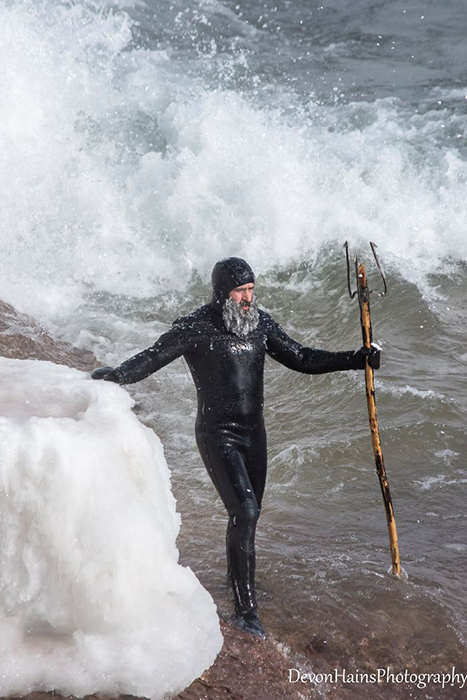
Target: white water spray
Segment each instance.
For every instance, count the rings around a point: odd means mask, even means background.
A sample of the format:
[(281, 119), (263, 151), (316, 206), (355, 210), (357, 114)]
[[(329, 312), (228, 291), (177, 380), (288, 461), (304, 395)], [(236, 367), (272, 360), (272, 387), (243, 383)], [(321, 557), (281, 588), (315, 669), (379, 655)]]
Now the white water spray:
[(384, 260), (410, 280), (423, 286), (427, 273), (442, 267), (446, 259), (467, 260), (465, 207), (467, 167), (457, 150), (438, 141), (448, 119), (450, 131), (463, 131), (458, 116), (435, 111), (414, 115), (396, 99), (333, 105), (305, 104), (278, 91), (271, 99), (213, 87), (194, 77), (189, 65), (172, 57), (170, 51), (146, 50), (132, 46), (132, 24), (126, 12), (104, 11), (99, 3), (16, 0), (0, 9), (0, 59), (6, 69), (0, 95), (1, 277), (1, 298), (47, 322), (58, 323), (66, 336), (68, 324), (91, 291), (148, 298), (169, 287), (184, 288), (194, 269), (206, 277), (216, 259), (233, 254), (247, 258), (258, 273), (316, 258), (322, 247), (348, 240), (354, 246), (374, 239)]

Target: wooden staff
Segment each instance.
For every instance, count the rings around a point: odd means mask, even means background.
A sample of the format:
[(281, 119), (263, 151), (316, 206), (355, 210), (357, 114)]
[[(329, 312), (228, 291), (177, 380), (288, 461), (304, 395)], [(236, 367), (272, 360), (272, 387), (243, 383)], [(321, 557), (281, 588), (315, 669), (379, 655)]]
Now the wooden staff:
[[(399, 577), (401, 571), (397, 532), (388, 480), (383, 459), (377, 415), (375, 398), (373, 370), (370, 366), (367, 357), (365, 371), (366, 393), (373, 449), (374, 451), (376, 468), (384, 501), (389, 533), (393, 575)], [(364, 346), (371, 352), (372, 332), (370, 310), (370, 294), (367, 283), (366, 271), (364, 264), (359, 264), (357, 272), (358, 294), (360, 306), (360, 316)]]

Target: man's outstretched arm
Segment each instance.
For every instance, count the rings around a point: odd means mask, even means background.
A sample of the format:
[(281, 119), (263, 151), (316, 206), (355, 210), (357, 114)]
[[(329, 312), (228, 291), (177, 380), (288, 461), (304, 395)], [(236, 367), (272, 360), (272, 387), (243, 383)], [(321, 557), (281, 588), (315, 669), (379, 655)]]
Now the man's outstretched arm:
[(363, 349), (339, 352), (333, 352), (305, 347), (288, 336), (279, 325), (269, 316), (268, 323), (268, 334), (266, 350), (271, 357), (287, 367), (293, 370), (309, 374), (318, 374), (346, 370), (365, 369), (365, 357), (369, 354), (369, 365), (377, 370), (380, 365), (380, 350), (373, 347), (371, 351)]
[(122, 384), (128, 384), (135, 383), (147, 377), (179, 357), (188, 349), (190, 342), (189, 336), (180, 325), (175, 322), (171, 330), (164, 334), (150, 347), (127, 360), (116, 368), (107, 367), (95, 369), (90, 376), (94, 379), (102, 379)]

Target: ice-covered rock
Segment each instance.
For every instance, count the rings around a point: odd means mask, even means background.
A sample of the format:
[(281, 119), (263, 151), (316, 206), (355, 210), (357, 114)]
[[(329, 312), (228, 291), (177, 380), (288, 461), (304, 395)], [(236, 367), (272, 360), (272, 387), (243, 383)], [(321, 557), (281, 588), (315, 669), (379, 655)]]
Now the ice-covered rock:
[(131, 412), (132, 400), (125, 390), (112, 383), (92, 380), (86, 373), (48, 362), (0, 359), (0, 695), (25, 694), (34, 690), (54, 690), (79, 696), (96, 692), (163, 698), (180, 691), (212, 664), (223, 643), (214, 602), (190, 569), (179, 565), (176, 541), (180, 523), (170, 485), (170, 476), (159, 438)]

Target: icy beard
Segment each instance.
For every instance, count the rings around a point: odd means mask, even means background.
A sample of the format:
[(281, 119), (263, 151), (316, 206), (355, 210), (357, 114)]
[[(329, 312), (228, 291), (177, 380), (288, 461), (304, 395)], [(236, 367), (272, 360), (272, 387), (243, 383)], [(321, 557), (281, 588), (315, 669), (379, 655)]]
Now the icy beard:
[(259, 310), (255, 298), (253, 297), (248, 310), (243, 310), (239, 302), (237, 302), (229, 296), (224, 303), (222, 311), (222, 317), (225, 325), (228, 331), (240, 337), (245, 337), (257, 327), (259, 322)]

